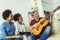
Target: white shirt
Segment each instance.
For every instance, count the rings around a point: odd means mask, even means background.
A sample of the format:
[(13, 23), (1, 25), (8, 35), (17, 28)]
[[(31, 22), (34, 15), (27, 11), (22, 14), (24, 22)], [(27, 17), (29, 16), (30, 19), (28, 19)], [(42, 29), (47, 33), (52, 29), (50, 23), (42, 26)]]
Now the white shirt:
[(24, 23), (20, 24), (17, 22), (14, 23), (16, 30), (15, 31), (15, 35), (19, 34), (19, 32), (25, 32), (25, 27)]

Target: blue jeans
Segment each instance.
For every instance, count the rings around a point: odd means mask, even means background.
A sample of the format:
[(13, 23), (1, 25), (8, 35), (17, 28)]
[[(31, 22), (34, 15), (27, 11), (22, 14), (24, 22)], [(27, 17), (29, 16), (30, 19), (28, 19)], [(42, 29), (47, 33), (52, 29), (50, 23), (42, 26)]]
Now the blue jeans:
[(31, 36), (29, 36), (28, 35), (27, 40), (33, 40)]
[(20, 38), (16, 38), (13, 40), (20, 40)]
[[(51, 31), (51, 27), (49, 26), (47, 26), (44, 30), (39, 38), (41, 40), (46, 40), (49, 35)], [(36, 36), (32, 36), (32, 38), (33, 40), (37, 40), (37, 37)]]

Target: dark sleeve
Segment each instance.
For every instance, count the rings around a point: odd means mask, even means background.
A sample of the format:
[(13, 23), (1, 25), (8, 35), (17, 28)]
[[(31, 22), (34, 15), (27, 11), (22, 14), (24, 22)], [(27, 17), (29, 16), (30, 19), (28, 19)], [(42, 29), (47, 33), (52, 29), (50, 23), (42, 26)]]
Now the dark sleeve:
[(30, 27), (31, 26), (35, 24), (35, 21), (33, 19), (30, 23)]
[(33, 24), (31, 20), (30, 25), (31, 27)]

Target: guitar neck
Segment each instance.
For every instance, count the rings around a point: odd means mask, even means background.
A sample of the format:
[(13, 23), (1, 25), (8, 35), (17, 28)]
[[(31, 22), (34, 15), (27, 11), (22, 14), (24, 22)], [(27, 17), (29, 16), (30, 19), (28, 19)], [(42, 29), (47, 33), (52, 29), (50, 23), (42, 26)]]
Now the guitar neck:
[(43, 22), (49, 18), (50, 16), (49, 14), (44, 20)]

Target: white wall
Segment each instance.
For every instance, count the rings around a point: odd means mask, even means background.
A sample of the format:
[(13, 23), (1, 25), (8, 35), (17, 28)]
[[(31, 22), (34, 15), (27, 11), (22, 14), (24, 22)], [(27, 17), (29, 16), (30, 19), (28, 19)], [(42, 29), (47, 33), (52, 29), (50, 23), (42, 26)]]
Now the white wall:
[(51, 0), (47, 0), (46, 2), (46, 0), (42, 0), (43, 8), (45, 11), (52, 11), (52, 5)]
[(60, 7), (60, 0), (51, 0), (52, 2), (53, 10), (57, 8), (59, 5)]
[(45, 17), (43, 10), (42, 0), (41, 2), (41, 0), (37, 0), (38, 4), (39, 16), (41, 17)]
[[(43, 10), (42, 3), (42, 1), (40, 0), (35, 0), (35, 1), (34, 3), (34, 0), (30, 1), (32, 2), (32, 7), (37, 7), (38, 7), (39, 16), (41, 17), (45, 17)], [(37, 2), (37, 6), (35, 4), (36, 1)]]
[(60, 0), (49, 0), (45, 1), (47, 0), (42, 0), (43, 5), (43, 9), (46, 11), (50, 11), (49, 12), (53, 11), (56, 7), (60, 6)]
[(0, 25), (3, 21), (2, 16), (2, 12), (7, 9), (8, 9), (12, 10), (13, 14), (17, 13), (21, 13), (23, 17), (24, 21), (24, 23), (26, 23), (27, 25), (28, 21), (28, 11), (30, 10), (31, 6), (31, 1), (33, 0), (0, 0), (0, 15), (1, 13), (0, 18), (1, 16), (0, 21)]
[[(2, 18), (2, 12), (7, 9), (13, 10), (12, 11), (13, 14), (17, 13), (21, 13), (22, 17), (23, 15), (24, 23), (27, 24), (28, 24), (28, 12), (31, 8), (31, 7), (33, 4), (34, 0), (0, 0), (0, 15), (1, 13), (0, 18), (1, 16), (0, 21), (0, 25), (4, 20)], [(41, 4), (41, 0), (38, 0), (39, 4), (39, 13), (41, 14), (43, 14), (42, 9), (40, 8), (42, 8)], [(42, 15), (42, 16), (43, 16), (44, 15)]]

